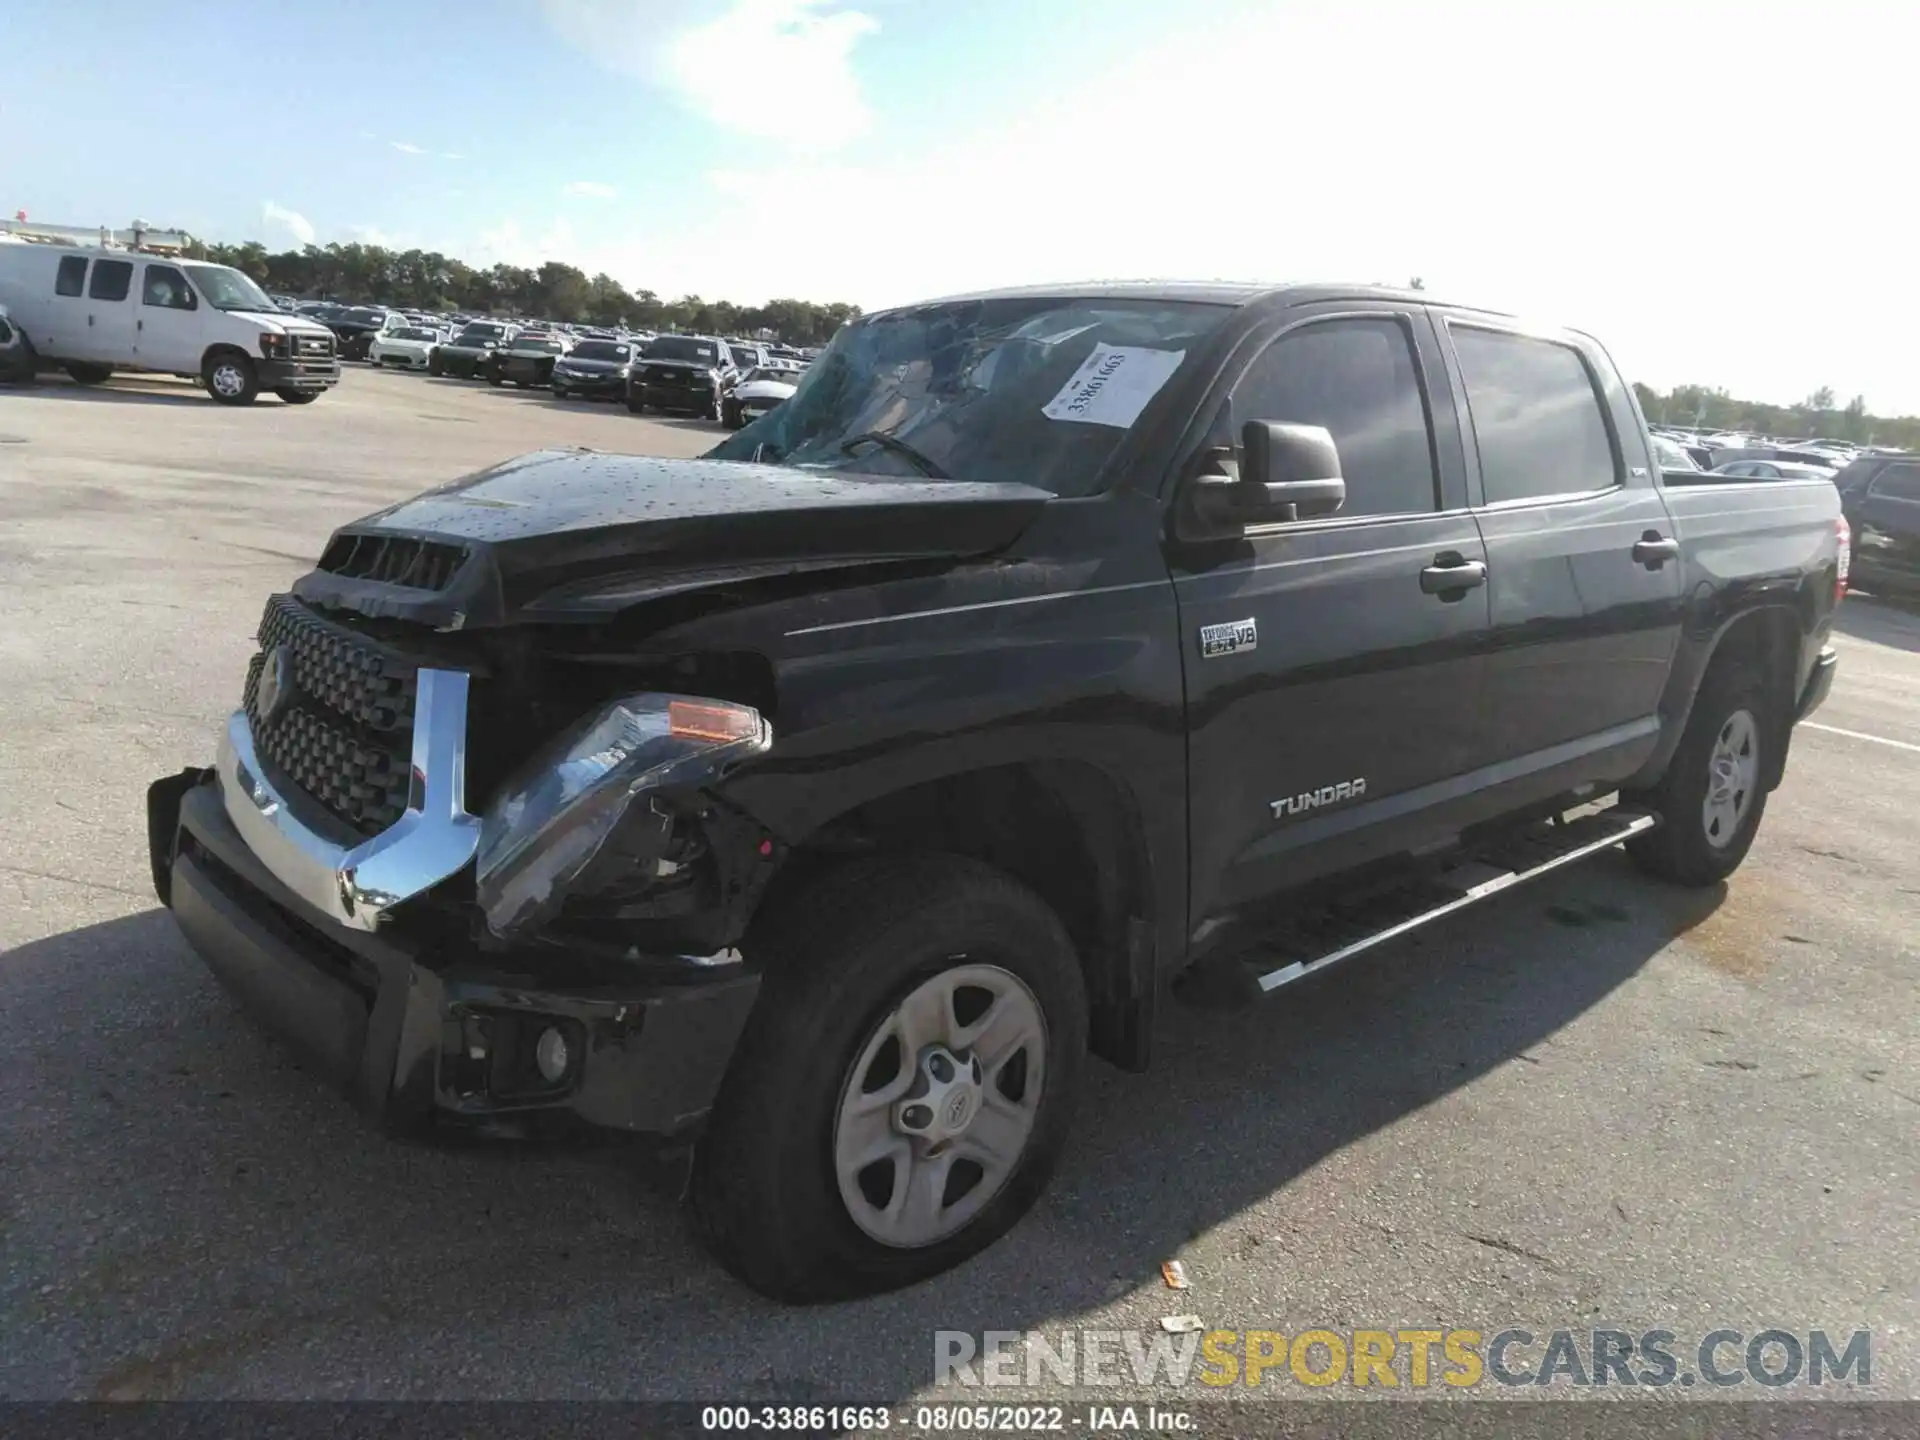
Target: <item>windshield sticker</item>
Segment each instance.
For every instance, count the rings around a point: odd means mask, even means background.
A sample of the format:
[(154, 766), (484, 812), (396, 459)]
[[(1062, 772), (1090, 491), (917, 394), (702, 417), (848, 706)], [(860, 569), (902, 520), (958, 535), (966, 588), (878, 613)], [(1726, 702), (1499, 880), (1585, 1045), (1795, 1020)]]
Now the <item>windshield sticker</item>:
[(1096, 424), (1125, 429), (1131, 426), (1148, 403), (1184, 360), (1185, 350), (1171, 351), (1100, 343), (1042, 411), (1048, 419)]

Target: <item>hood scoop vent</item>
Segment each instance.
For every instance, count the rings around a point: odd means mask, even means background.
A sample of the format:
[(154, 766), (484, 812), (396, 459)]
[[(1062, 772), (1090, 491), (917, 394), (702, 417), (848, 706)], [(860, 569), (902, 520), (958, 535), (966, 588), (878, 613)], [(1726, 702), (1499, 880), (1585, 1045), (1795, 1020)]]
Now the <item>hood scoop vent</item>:
[(368, 580), (395, 586), (435, 592), (445, 591), (468, 555), (466, 547), (401, 536), (350, 533), (336, 536), (322, 556), (317, 569), (346, 578)]

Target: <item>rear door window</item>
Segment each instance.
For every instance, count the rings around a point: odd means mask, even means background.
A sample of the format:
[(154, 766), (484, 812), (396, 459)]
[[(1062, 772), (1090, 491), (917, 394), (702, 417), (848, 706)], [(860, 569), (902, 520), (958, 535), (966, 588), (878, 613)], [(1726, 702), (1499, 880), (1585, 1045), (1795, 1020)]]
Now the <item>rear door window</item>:
[(112, 302), (124, 301), (129, 294), (133, 269), (132, 262), (113, 260), (99, 260), (94, 262), (88, 293), (90, 299)]
[(60, 259), (56, 280), (56, 295), (76, 298), (83, 294), (87, 260), (79, 256), (67, 256)]
[(1582, 494), (1614, 488), (1620, 483), (1620, 469), (1598, 390), (1582, 356), (1569, 344), (1457, 324), (1449, 327), (1467, 393), (1471, 422), (1477, 442), (1486, 503), (1494, 504)]

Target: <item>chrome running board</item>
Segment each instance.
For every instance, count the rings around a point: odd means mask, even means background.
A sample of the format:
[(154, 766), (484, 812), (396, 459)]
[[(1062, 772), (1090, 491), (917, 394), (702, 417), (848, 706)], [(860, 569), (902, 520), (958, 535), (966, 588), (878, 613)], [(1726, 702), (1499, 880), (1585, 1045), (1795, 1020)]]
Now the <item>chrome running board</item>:
[(1659, 822), (1655, 815), (1613, 806), (1598, 812), (1530, 827), (1473, 852), (1445, 872), (1395, 891), (1371, 897), (1358, 912), (1335, 909), (1302, 919), (1283, 933), (1263, 941), (1239, 960), (1264, 995), (1442, 918), (1651, 829)]

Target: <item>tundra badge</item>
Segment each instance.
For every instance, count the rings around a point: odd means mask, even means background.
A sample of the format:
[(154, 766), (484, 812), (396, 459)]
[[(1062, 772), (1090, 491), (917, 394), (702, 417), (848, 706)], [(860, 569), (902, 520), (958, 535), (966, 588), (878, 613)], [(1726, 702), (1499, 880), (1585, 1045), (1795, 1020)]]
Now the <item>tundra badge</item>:
[(1294, 796), (1269, 802), (1274, 819), (1278, 819), (1336, 803), (1364, 797), (1366, 789), (1365, 777), (1357, 777), (1349, 781), (1343, 781)]
[(1202, 626), (1199, 633), (1202, 658), (1212, 658), (1254, 650), (1257, 645), (1257, 624), (1252, 617), (1238, 621)]

